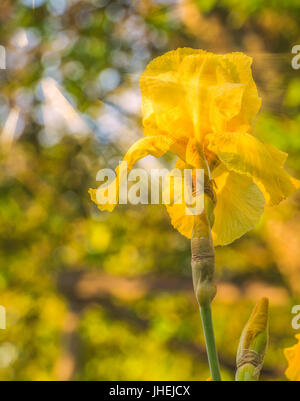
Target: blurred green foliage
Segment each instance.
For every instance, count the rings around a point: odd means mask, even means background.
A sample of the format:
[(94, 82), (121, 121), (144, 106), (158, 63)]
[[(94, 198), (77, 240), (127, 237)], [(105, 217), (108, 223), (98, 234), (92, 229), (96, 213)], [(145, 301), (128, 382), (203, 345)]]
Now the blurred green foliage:
[[(256, 122), (256, 135), (290, 154), (286, 167), (296, 176), (300, 177), (299, 154), (300, 150), (299, 73), (291, 68), (291, 47), (300, 42), (300, 1), (222, 0), (169, 1), (165, 0), (122, 1), (36, 0), (35, 10), (29, 0), (17, 1), (5, 0), (0, 4), (0, 38), (7, 51), (7, 70), (0, 70), (1, 174), (0, 191), (0, 302), (7, 310), (7, 330), (0, 330), (0, 380), (43, 380), (66, 379), (101, 380), (206, 380), (209, 376), (200, 321), (191, 285), (189, 241), (173, 230), (163, 206), (119, 206), (113, 214), (98, 212), (88, 197), (88, 188), (95, 186), (96, 171), (104, 167), (115, 167), (129, 145), (142, 135), (138, 78), (148, 61), (166, 51), (183, 45), (221, 52), (240, 50), (253, 55), (255, 76), (263, 99), (263, 108)], [(300, 284), (299, 244), (300, 236), (300, 200), (298, 196), (275, 209), (268, 211), (259, 227), (229, 247), (217, 249), (217, 276), (220, 290), (213, 306), (217, 345), (220, 351), (223, 376), (228, 380), (234, 377), (235, 354), (242, 329), (256, 300), (262, 296), (270, 296), (271, 341), (261, 379), (282, 379), (285, 365), (282, 348), (293, 343), (290, 307), (299, 302)], [(18, 115), (17, 124), (9, 129), (6, 122), (13, 109)], [(60, 95), (51, 95), (50, 88), (58, 88)], [(68, 109), (62, 99), (67, 99), (73, 110)], [(165, 159), (162, 164), (170, 165), (172, 160)]]

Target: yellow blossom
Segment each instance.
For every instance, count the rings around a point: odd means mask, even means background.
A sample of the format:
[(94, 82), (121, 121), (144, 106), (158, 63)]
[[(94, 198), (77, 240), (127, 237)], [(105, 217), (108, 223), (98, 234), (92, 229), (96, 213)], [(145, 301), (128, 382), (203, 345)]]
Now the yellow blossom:
[[(124, 159), (127, 163), (127, 167), (121, 164), (117, 169), (117, 182), (124, 180), (135, 162), (150, 154), (158, 158), (169, 151), (179, 157), (175, 168), (199, 168), (199, 158), (204, 158), (207, 169), (206, 179), (217, 201), (214, 211), (215, 217), (212, 232), (215, 245), (226, 245), (243, 235), (257, 224), (264, 210), (265, 205), (276, 205), (299, 188), (299, 181), (293, 178), (283, 169), (287, 155), (273, 147), (261, 142), (251, 134), (253, 123), (261, 104), (251, 70), (252, 59), (240, 52), (219, 55), (196, 49), (182, 48), (167, 53), (151, 61), (140, 79), (144, 133), (146, 137), (135, 143), (126, 154)], [(171, 204), (166, 206), (173, 226), (181, 233), (190, 239), (193, 225), (193, 216), (185, 214), (185, 205)], [(111, 202), (100, 205), (96, 198), (96, 190), (91, 189), (89, 193), (100, 209), (112, 211), (116, 205)], [(177, 180), (173, 185), (183, 185)]]
[(288, 367), (285, 372), (286, 377), (290, 380), (293, 381), (300, 381), (300, 334), (296, 335), (296, 337), (298, 341), (298, 343), (293, 346), (289, 348), (286, 348), (284, 351), (285, 356), (288, 362)]

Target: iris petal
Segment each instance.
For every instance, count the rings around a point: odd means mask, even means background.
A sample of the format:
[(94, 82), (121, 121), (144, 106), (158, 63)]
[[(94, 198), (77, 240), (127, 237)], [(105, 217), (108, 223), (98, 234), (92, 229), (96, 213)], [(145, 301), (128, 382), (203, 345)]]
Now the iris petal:
[(215, 246), (220, 245), (226, 245), (239, 238), (247, 232), (255, 227), (264, 211), (264, 199), (263, 195), (257, 186), (249, 177), (238, 174), (234, 172), (225, 171), (215, 179), (216, 185), (217, 204), (214, 211), (215, 219), (212, 229), (212, 233)]
[(288, 362), (288, 367), (285, 372), (286, 377), (290, 380), (293, 381), (300, 381), (300, 334), (296, 335), (296, 337), (298, 339), (298, 343), (293, 346), (289, 348), (286, 348), (284, 351), (285, 356)]
[(253, 136), (248, 134), (234, 133), (224, 133), (220, 134), (209, 134), (207, 138), (209, 142), (208, 148), (215, 153), (228, 169), (252, 178), (262, 191), (265, 197), (267, 205), (275, 205), (294, 193), (299, 186), (299, 182), (288, 174), (282, 167), (285, 160), (285, 155), (272, 147), (266, 146)]
[[(122, 182), (127, 179), (127, 175), (135, 163), (147, 155), (151, 155), (155, 157), (160, 157), (168, 151), (174, 142), (173, 140), (161, 135), (156, 136), (151, 136), (141, 139), (132, 145), (126, 154), (122, 162), (116, 169), (116, 179), (107, 186), (96, 189), (90, 189), (89, 191), (91, 198), (97, 205), (100, 210), (113, 211), (118, 200), (118, 189)], [(103, 199), (107, 199), (106, 203), (99, 202), (99, 199)], [(113, 196), (108, 197), (109, 193)]]

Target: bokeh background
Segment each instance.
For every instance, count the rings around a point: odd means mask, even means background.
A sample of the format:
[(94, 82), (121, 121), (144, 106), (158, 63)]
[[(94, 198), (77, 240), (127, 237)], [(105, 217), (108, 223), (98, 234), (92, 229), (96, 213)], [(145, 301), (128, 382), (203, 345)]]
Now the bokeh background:
[[(118, 206), (113, 214), (98, 211), (88, 198), (88, 188), (96, 186), (96, 173), (102, 167), (115, 167), (128, 147), (142, 135), (138, 78), (150, 59), (171, 49), (187, 46), (223, 53), (240, 50), (254, 57), (254, 76), (264, 103), (256, 124), (256, 136), (289, 153), (286, 169), (300, 179), (300, 70), (293, 70), (291, 48), (300, 42), (300, 4), (298, 0), (184, 0), (180, 1), (164, 0), (117, 1), (101, 0), (26, 0), (18, 1), (0, 0), (0, 44), (7, 49), (7, 69), (0, 71), (0, 178), (0, 302), (7, 310), (7, 329), (0, 331), (0, 380), (206, 380), (209, 375), (200, 320), (191, 282), (189, 242), (172, 228), (164, 206)], [(263, 296), (270, 297), (270, 343), (262, 376), (263, 380), (283, 380), (286, 366), (282, 348), (294, 344), (291, 308), (300, 301), (300, 194), (268, 211), (257, 228), (230, 246), (217, 249), (218, 294), (213, 305), (216, 335), (224, 379), (234, 379), (235, 355), (241, 331), (256, 301)], [(167, 157), (158, 160), (148, 157), (139, 164), (145, 168), (172, 166), (173, 160)]]

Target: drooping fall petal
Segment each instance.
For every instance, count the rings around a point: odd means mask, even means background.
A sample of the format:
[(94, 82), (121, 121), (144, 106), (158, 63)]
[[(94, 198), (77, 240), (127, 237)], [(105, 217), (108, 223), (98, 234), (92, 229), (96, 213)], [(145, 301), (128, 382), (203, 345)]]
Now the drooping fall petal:
[(217, 199), (217, 203), (214, 212), (215, 218), (212, 230), (213, 239), (215, 245), (226, 245), (239, 238), (257, 225), (264, 210), (264, 199), (263, 195), (255, 183), (249, 177), (238, 174), (234, 172), (224, 171), (222, 174), (215, 178)]
[[(171, 219), (171, 223), (175, 229), (179, 231), (183, 235), (189, 238), (191, 238), (193, 228), (194, 216), (186, 214), (186, 204), (182, 201), (177, 204), (176, 199), (172, 198), (170, 204), (165, 205), (168, 213)], [(177, 176), (173, 173), (175, 169), (179, 169), (183, 173), (183, 170), (189, 167), (186, 163), (181, 160), (178, 160), (173, 170), (168, 174), (176, 178), (170, 181), (170, 190), (171, 194), (178, 194), (184, 191), (184, 181), (183, 174), (181, 176)]]
[(296, 335), (296, 337), (298, 341), (298, 343), (291, 347), (284, 350), (284, 354), (288, 362), (288, 367), (285, 372), (286, 377), (290, 380), (293, 381), (300, 381), (300, 334)]
[(294, 193), (299, 186), (299, 182), (289, 175), (282, 167), (285, 157), (282, 153), (269, 146), (266, 146), (253, 136), (245, 133), (227, 133), (218, 134), (209, 134), (207, 138), (209, 142), (208, 148), (216, 154), (224, 165), (230, 170), (251, 177), (264, 194), (267, 205), (275, 205)]
[[(264, 197), (259, 189), (250, 178), (224, 169), (218, 177), (214, 178), (217, 186), (217, 203), (214, 211), (215, 219), (212, 229), (212, 233), (215, 246), (228, 244), (239, 238), (247, 232), (256, 226), (264, 210)], [(193, 216), (186, 214), (186, 204), (177, 204), (173, 203), (165, 206), (170, 216), (173, 227), (186, 237), (191, 238), (193, 227)], [(172, 184), (175, 192), (179, 193), (178, 187), (183, 188), (184, 185), (183, 178), (178, 177)], [(184, 169), (189, 166), (179, 160), (174, 168)], [(173, 170), (170, 174), (174, 175)]]
[[(155, 157), (159, 157), (166, 153), (170, 148), (174, 141), (171, 139), (161, 135), (145, 137), (133, 144), (126, 154), (121, 164), (116, 169), (116, 178), (107, 186), (101, 187), (98, 189), (90, 189), (89, 191), (91, 198), (97, 205), (100, 210), (112, 211), (115, 207), (118, 200), (119, 188), (123, 181), (127, 179), (127, 175), (135, 163), (147, 155), (151, 155)], [(102, 203), (102, 199), (107, 199), (106, 203)], [(110, 193), (112, 196), (108, 197)]]

